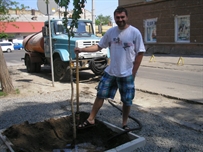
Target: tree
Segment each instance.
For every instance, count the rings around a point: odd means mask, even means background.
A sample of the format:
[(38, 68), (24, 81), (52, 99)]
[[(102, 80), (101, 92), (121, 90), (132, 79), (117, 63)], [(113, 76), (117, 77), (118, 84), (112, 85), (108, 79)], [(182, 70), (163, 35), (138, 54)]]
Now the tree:
[[(4, 30), (5, 32), (7, 22), (12, 22), (16, 20), (16, 18), (11, 17), (9, 13), (9, 9), (11, 9), (13, 7), (17, 9), (19, 9), (18, 5), (20, 4), (14, 1), (8, 0), (0, 0), (0, 23), (1, 21), (0, 27), (0, 31), (1, 35), (7, 36), (4, 34)], [(1, 46), (0, 47), (0, 81), (2, 89), (3, 92), (7, 94), (14, 92), (14, 87), (12, 83), (12, 80), (10, 76), (8, 68), (6, 64)], [(21, 9), (25, 8), (25, 6), (23, 5), (21, 5)]]
[(112, 20), (111, 16), (103, 16), (102, 13), (100, 16), (99, 14), (96, 18), (95, 23), (97, 25), (107, 25), (112, 22)]
[(3, 52), (0, 46), (0, 72), (1, 70), (0, 75), (1, 86), (3, 91), (3, 92), (7, 94), (10, 93), (14, 92), (14, 88), (12, 83), (12, 79), (11, 78), (7, 67), (6, 62), (3, 55)]
[(0, 39), (8, 39), (8, 34), (4, 33), (0, 33)]
[[(64, 7), (65, 9), (63, 20), (63, 23), (64, 27), (68, 27), (66, 29), (66, 33), (68, 34), (68, 38), (69, 38), (67, 43), (69, 44), (68, 46), (69, 53), (70, 63), (72, 62), (70, 45), (70, 39), (71, 35), (73, 38), (74, 34), (73, 29), (78, 27), (78, 19), (80, 18), (80, 14), (82, 14), (82, 8), (84, 8), (86, 0), (73, 0), (73, 4), (74, 8), (73, 9), (73, 13), (71, 17), (72, 20), (69, 26), (68, 25), (68, 19), (67, 17), (68, 13), (67, 11), (69, 6), (70, 0), (55, 0), (56, 3), (59, 4), (60, 7)], [(73, 96), (74, 92), (73, 83), (72, 71), (72, 67), (70, 65), (70, 69), (71, 87), (71, 107), (73, 119), (73, 137), (72, 148), (74, 148), (76, 140), (76, 119), (79, 120), (79, 103), (78, 99), (79, 97), (77, 95), (77, 108), (76, 117), (78, 118), (75, 118), (75, 114), (73, 106)], [(78, 59), (78, 54), (77, 56), (77, 61)], [(78, 76), (77, 79), (78, 81)], [(76, 63), (78, 64), (78, 62)], [(78, 67), (78, 65), (76, 66)], [(77, 89), (78, 91), (78, 88)]]

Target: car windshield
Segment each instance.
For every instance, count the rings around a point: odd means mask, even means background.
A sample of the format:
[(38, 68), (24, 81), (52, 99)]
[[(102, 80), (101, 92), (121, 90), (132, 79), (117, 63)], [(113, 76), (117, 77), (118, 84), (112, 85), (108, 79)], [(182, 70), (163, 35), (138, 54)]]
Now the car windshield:
[[(77, 37), (81, 37), (85, 36), (83, 37), (91, 36), (93, 34), (92, 30), (92, 26), (91, 22), (79, 21), (78, 22), (78, 27), (73, 29), (74, 36)], [(66, 34), (66, 30), (62, 23), (62, 21), (59, 21), (55, 22), (55, 33), (58, 34)], [(68, 27), (66, 28), (69, 28), (71, 23), (71, 21), (68, 22)]]

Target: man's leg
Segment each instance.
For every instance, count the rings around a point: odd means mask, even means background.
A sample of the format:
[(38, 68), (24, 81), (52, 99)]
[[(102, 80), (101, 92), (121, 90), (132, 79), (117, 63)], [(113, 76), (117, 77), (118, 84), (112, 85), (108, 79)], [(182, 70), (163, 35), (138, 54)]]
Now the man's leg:
[(123, 119), (122, 126), (128, 125), (127, 124), (127, 122), (130, 111), (131, 106), (126, 106), (124, 103), (122, 108), (123, 112)]
[(122, 108), (123, 114), (122, 116), (123, 120), (122, 125), (125, 126), (127, 125), (127, 122), (131, 107), (132, 103), (133, 98), (134, 100), (135, 91), (134, 82), (134, 78), (131, 74), (130, 76), (119, 78), (117, 78), (117, 81), (119, 90), (121, 97), (121, 101), (123, 102), (123, 106)]
[[(99, 110), (102, 106), (105, 98), (114, 97), (117, 89), (117, 86), (115, 82), (115, 77), (108, 75), (110, 74), (104, 73), (101, 79), (97, 89), (97, 96), (95, 100), (91, 111), (89, 116), (86, 121), (82, 124), (79, 125), (78, 128), (87, 128), (87, 126), (93, 126), (94, 123), (95, 125), (95, 118)], [(116, 86), (116, 87), (114, 86), (115, 84)]]
[(94, 124), (95, 123), (95, 119), (96, 115), (101, 107), (102, 107), (104, 100), (104, 99), (96, 97), (95, 101), (92, 108), (91, 112), (88, 118), (89, 119), (87, 119), (90, 124)]
[(97, 97), (94, 102), (91, 112), (87, 120), (81, 124), (78, 125), (78, 129), (83, 129), (89, 127), (91, 126), (89, 125), (93, 126), (95, 123), (95, 119), (96, 115), (101, 107), (102, 107), (104, 100), (105, 99), (99, 98)]

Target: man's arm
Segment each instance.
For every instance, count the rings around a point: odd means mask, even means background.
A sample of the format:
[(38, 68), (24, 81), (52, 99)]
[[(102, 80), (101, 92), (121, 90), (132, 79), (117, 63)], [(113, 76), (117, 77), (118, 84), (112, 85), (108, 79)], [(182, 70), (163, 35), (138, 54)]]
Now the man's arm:
[(79, 48), (77, 47), (74, 49), (75, 53), (86, 52), (96, 52), (101, 50), (102, 48), (98, 45), (94, 45), (87, 47), (83, 48)]
[(144, 53), (145, 52), (139, 52), (137, 55), (133, 64), (134, 64), (132, 72), (133, 76), (135, 77), (137, 72), (142, 60)]

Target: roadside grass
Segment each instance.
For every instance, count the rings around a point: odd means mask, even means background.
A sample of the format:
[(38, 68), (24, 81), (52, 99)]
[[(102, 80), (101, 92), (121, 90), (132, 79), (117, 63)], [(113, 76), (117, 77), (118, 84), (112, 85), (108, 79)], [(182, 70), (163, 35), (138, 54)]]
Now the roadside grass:
[(8, 94), (4, 93), (1, 89), (0, 92), (0, 97), (5, 96)]
[(16, 94), (20, 94), (20, 90), (18, 89), (15, 90)]
[[(1, 89), (0, 91), (0, 97), (7, 96), (9, 94), (4, 93)], [(20, 94), (20, 90), (18, 89), (16, 89), (15, 92), (15, 94)]]

